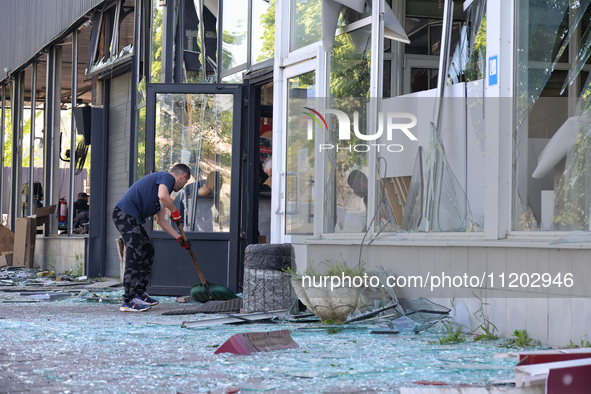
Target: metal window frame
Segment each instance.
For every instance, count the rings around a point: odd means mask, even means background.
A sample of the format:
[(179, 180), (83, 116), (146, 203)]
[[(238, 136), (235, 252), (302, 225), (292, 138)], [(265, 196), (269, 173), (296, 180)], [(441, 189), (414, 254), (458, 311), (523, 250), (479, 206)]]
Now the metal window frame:
[[(4, 82), (1, 86), (1, 108), (0, 131), (0, 156), (1, 160), (0, 165), (0, 185), (5, 185), (4, 174), (4, 156), (5, 158), (4, 149), (4, 144), (5, 126), (6, 92), (6, 85)], [(3, 192), (0, 192), (0, 224), (2, 221), (4, 212), (3, 209), (4, 200), (3, 196)]]
[(29, 215), (33, 214), (32, 205), (33, 207), (34, 187), (34, 145), (35, 139), (36, 117), (36, 100), (37, 78), (37, 71), (38, 63), (36, 59), (32, 63), (31, 92), (31, 100), (30, 135), (30, 146), (29, 155), (30, 159), (29, 168), (29, 193), (28, 197), (29, 211)]
[(24, 70), (17, 73), (12, 81), (11, 98), (11, 111), (13, 139), (12, 144), (12, 163), (10, 187), (10, 208), (9, 206), (10, 227), (14, 232), (17, 217), (22, 217), (19, 213), (21, 205), (21, 197), (20, 186), (22, 183), (22, 151), (23, 129), (24, 89)]
[[(123, 5), (121, 0), (117, 0), (92, 16), (93, 28), (91, 33), (89, 53), (87, 58), (86, 75), (91, 76), (98, 75), (106, 71), (111, 70), (130, 61), (133, 57), (136, 51), (137, 46), (135, 38), (137, 29), (137, 18), (134, 14), (134, 30), (133, 47), (131, 53), (117, 59), (111, 63), (97, 67), (95, 60), (101, 35), (102, 26), (107, 22), (112, 22), (110, 39), (107, 45), (108, 59), (111, 59), (114, 55), (118, 57), (119, 35), (120, 25), (123, 20), (121, 18)], [(105, 18), (105, 13), (111, 11), (114, 6), (115, 8), (112, 21)], [(137, 0), (134, 4), (134, 11), (137, 15), (138, 8)]]

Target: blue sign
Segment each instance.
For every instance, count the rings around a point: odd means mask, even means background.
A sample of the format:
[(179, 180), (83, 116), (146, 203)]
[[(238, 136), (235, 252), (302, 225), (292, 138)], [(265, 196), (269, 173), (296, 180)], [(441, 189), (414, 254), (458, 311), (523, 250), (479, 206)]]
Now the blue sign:
[(497, 55), (489, 57), (488, 63), (489, 67), (488, 68), (489, 86), (496, 85), (498, 82), (498, 57)]

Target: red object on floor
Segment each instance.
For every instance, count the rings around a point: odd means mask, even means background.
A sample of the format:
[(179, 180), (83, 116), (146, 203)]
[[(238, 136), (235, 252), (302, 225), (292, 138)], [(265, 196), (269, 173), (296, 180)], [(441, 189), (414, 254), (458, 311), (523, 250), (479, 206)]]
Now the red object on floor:
[(544, 363), (565, 361), (578, 359), (591, 358), (591, 353), (573, 353), (551, 354), (545, 354), (541, 353), (537, 354), (519, 354), (519, 361), (518, 366)]
[(419, 380), (421, 381), (417, 381), (413, 382), (414, 384), (427, 385), (439, 386), (443, 386), (447, 385), (447, 383), (439, 381), (433, 381)]
[(214, 354), (225, 353), (230, 353), (244, 355), (250, 354), (255, 352), (286, 349), (300, 347), (293, 340), (290, 335), (290, 330), (276, 330), (277, 331), (243, 333), (234, 334), (215, 351)]
[(546, 383), (546, 394), (587, 394), (591, 392), (591, 365), (583, 365), (574, 367), (556, 368), (550, 369)]

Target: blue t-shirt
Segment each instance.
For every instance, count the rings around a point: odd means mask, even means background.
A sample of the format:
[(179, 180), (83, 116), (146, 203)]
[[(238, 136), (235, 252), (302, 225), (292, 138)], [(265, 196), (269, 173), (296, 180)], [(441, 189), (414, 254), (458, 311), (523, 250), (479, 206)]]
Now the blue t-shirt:
[(160, 201), (158, 197), (158, 189), (160, 184), (164, 184), (171, 193), (175, 184), (175, 179), (173, 175), (165, 171), (160, 171), (144, 176), (133, 184), (116, 204), (116, 206), (139, 221), (143, 225), (147, 218), (156, 214), (161, 210)]

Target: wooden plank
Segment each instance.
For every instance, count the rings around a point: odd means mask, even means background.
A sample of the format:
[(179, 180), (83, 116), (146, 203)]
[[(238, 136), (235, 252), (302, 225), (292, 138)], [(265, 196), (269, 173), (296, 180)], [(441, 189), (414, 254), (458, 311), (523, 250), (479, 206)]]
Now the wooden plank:
[(18, 267), (33, 268), (34, 264), (34, 254), (36, 235), (36, 218), (16, 218), (16, 226), (14, 248), (13, 266)]
[(10, 230), (6, 227), (0, 224), (0, 253), (7, 252), (12, 252), (14, 248), (14, 238), (15, 234)]

